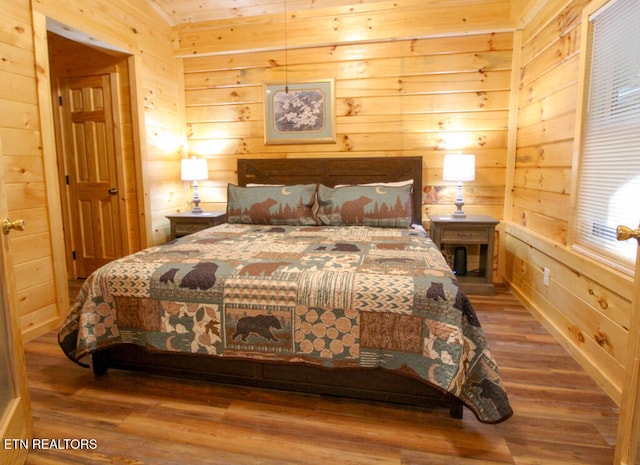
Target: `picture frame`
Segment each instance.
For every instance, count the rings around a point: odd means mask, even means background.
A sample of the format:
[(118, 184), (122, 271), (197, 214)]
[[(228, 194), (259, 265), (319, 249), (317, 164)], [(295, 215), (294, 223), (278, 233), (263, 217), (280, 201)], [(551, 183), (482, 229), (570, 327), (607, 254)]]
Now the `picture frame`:
[(335, 118), (335, 96), (334, 91), (335, 83), (334, 78), (301, 83), (277, 84), (264, 84), (265, 134), (265, 145), (335, 143), (336, 139)]

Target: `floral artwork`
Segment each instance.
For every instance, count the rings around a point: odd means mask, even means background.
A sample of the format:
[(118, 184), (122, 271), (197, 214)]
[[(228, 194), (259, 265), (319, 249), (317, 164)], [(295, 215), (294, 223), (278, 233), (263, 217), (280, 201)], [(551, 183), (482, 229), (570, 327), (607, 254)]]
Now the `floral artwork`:
[(275, 130), (281, 133), (300, 131), (318, 131), (322, 129), (324, 121), (323, 115), (325, 103), (325, 97), (323, 92), (319, 89), (311, 89), (300, 91), (278, 91), (274, 96), (274, 116)]
[(335, 117), (333, 105), (334, 85), (333, 80), (306, 83), (265, 85), (265, 144), (274, 144), (330, 143), (335, 141)]

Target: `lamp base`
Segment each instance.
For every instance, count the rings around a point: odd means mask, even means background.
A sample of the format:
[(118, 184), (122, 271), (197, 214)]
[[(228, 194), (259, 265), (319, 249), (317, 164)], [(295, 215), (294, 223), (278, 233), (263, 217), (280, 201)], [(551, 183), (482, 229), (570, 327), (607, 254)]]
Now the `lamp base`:
[(200, 200), (198, 192), (198, 185), (197, 181), (194, 181), (193, 184), (194, 191), (194, 195), (193, 200), (194, 206), (192, 210), (192, 213), (197, 213), (195, 214), (203, 213), (203, 209), (199, 206)]
[(464, 205), (464, 201), (462, 197), (462, 182), (458, 182), (457, 187), (457, 196), (454, 203), (455, 204), (457, 209), (456, 210), (452, 215), (455, 218), (464, 218), (467, 216), (466, 215), (462, 209), (463, 205)]

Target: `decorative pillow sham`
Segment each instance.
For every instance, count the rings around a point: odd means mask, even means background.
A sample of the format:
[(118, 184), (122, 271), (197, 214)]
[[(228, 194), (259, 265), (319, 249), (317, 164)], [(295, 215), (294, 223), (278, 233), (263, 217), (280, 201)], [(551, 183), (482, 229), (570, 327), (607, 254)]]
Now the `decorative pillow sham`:
[(284, 186), (270, 186), (240, 187), (229, 183), (228, 187), (227, 218), (228, 223), (284, 225), (317, 225), (312, 209), (315, 201), (316, 184)]
[(333, 226), (346, 225), (360, 225), (380, 227), (410, 228), (412, 219), (412, 188), (410, 184), (403, 186), (384, 186), (379, 184), (370, 186), (347, 186), (332, 188), (320, 184), (318, 191), (318, 199), (319, 209), (317, 214), (318, 218), (323, 225)]

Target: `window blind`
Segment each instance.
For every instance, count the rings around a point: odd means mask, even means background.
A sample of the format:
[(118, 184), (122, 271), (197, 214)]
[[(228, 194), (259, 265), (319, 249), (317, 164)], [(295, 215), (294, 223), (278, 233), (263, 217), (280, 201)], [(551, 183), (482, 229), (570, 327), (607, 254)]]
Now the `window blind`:
[(590, 17), (590, 73), (588, 77), (586, 111), (584, 118), (580, 176), (578, 188), (576, 243), (589, 249), (596, 254), (628, 264), (634, 263), (637, 247), (635, 241), (618, 242), (615, 237), (616, 227), (621, 224), (634, 228), (640, 223), (640, 27), (640, 2), (636, 0), (613, 0)]

